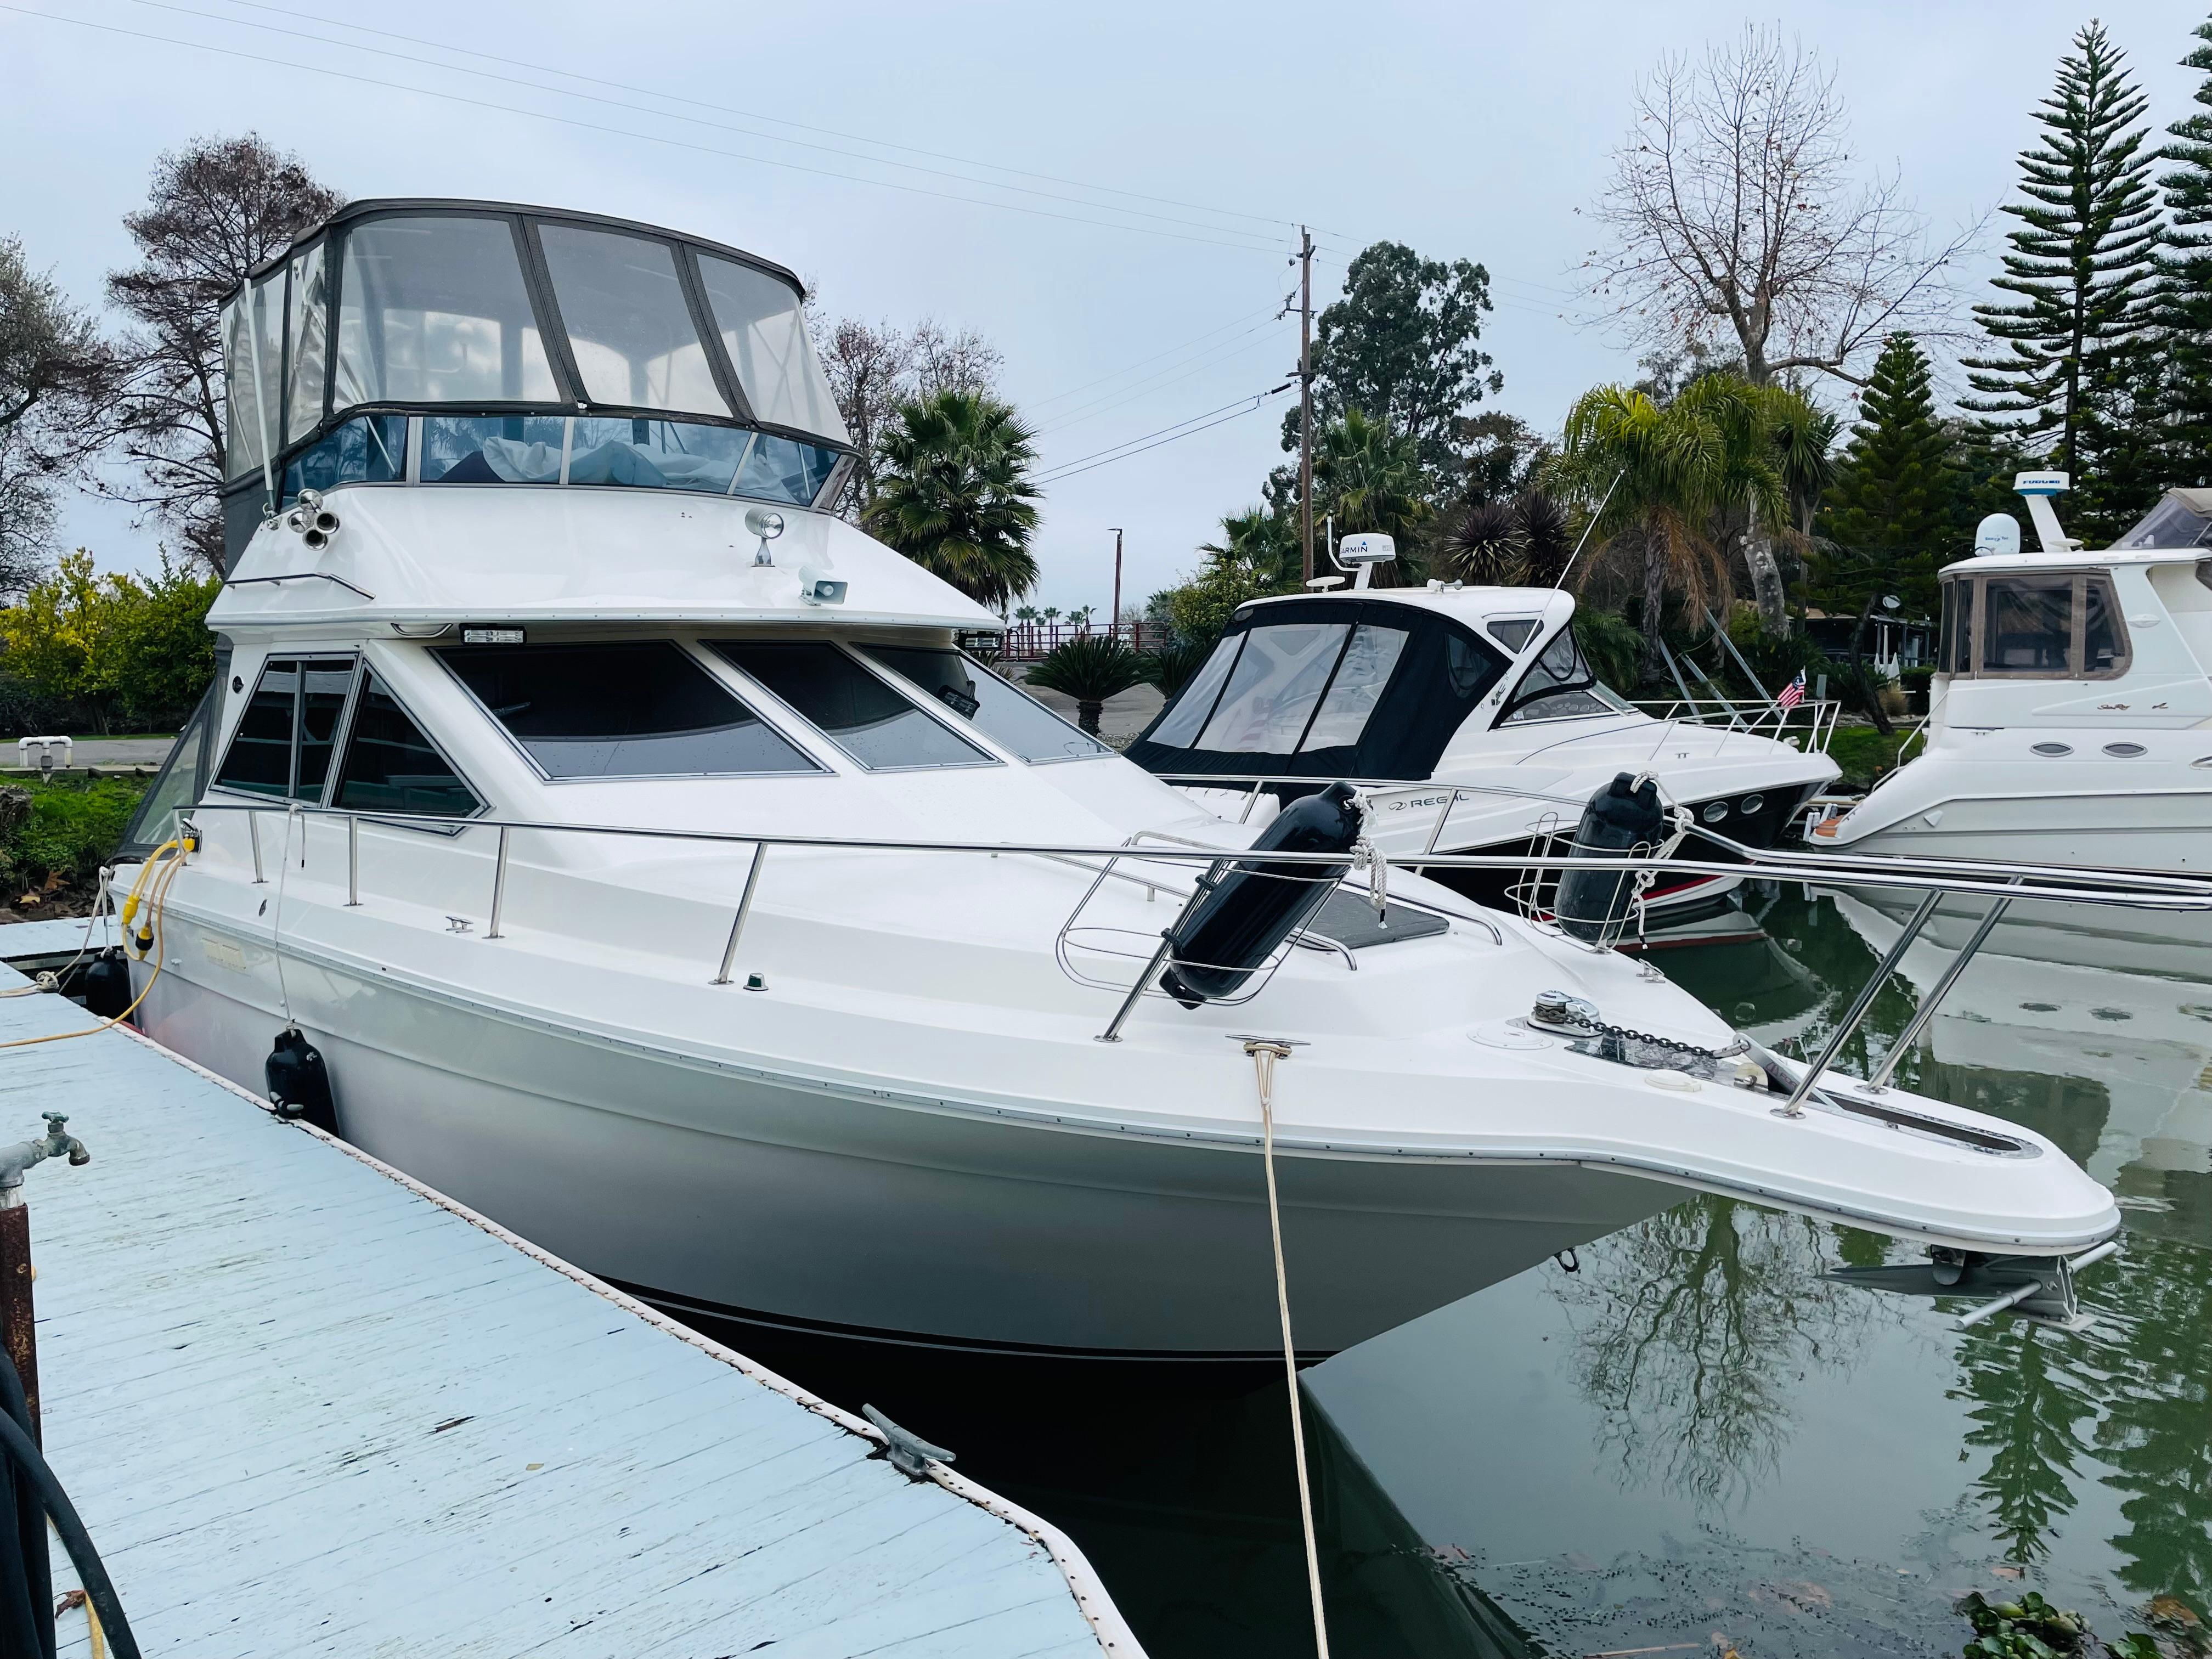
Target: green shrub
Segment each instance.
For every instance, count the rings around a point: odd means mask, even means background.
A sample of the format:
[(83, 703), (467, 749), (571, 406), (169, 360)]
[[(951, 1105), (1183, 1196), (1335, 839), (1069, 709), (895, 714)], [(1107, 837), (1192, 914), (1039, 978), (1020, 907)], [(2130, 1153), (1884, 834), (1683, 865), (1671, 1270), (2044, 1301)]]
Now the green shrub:
[(21, 884), (40, 883), (58, 874), (69, 882), (88, 883), (116, 850), (149, 779), (108, 777), (95, 780), (76, 778), (22, 781), (15, 786), (27, 790), (33, 798), (27, 818), (0, 839), (0, 873)]

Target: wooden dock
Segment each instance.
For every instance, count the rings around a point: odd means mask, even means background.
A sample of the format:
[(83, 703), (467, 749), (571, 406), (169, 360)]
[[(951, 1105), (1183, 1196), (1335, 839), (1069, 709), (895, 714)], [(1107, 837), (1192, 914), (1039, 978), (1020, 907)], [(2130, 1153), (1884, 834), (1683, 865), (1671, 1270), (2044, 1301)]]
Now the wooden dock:
[[(34, 1136), (43, 1110), (66, 1110), (93, 1163), (29, 1171), (46, 1451), (99, 1547), (145, 1654), (203, 1659), (535, 1655), (550, 1659), (810, 1659), (1143, 1656), (1081, 1554), (1062, 1534), (936, 1464), (918, 1481), (884, 1460), (879, 1432), (338, 1141), (273, 1117), (264, 1103), (133, 1033), (119, 1031), (0, 1050), (0, 1141)], [(94, 1024), (58, 995), (0, 999), (0, 1044)], [(43, 964), (76, 948), (81, 921), (0, 926), (0, 959)], [(63, 1615), (64, 1651), (88, 1652), (85, 1614)], [(0, 992), (27, 982), (0, 967)]]

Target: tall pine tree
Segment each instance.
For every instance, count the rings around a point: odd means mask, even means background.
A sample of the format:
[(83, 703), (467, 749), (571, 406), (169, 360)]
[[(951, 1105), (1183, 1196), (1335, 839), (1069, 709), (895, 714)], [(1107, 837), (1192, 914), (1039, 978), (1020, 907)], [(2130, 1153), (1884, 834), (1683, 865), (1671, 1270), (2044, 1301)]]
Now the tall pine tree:
[(2000, 353), (1966, 361), (1976, 397), (1962, 406), (1988, 415), (2019, 417), (2004, 423), (2076, 480), (2071, 517), (2086, 539), (2109, 540), (2144, 510), (2143, 451), (2155, 447), (2155, 403), (2144, 381), (2157, 362), (2144, 336), (2154, 319), (2156, 258), (2164, 234), (2160, 206), (2148, 176), (2156, 152), (2145, 148), (2150, 129), (2141, 122), (2147, 102), (2100, 23), (2093, 21), (2075, 36), (2075, 51), (2061, 61), (2056, 89), (2034, 118), (2046, 129), (2039, 145), (2020, 154), (2021, 200), (2003, 208), (2019, 221), (1995, 285), (2015, 301), (1976, 306), (1975, 313)]
[(2168, 127), (2171, 142), (2160, 154), (2174, 168), (2160, 178), (2171, 217), (2170, 252), (2161, 260), (2162, 291), (2159, 316), (2168, 376), (2170, 483), (2201, 486), (2212, 483), (2212, 21), (2193, 31), (2202, 44), (2182, 60), (2184, 66), (2208, 72), (2194, 95), (2200, 109)]
[(1935, 604), (1934, 571), (1965, 550), (1956, 544), (1961, 477), (1955, 459), (1956, 437), (1937, 420), (1928, 360), (1910, 333), (1891, 334), (1873, 368), (1862, 402), (1862, 416), (1823, 499), (1820, 533), (1877, 567), (1886, 592), (1900, 595), (1911, 614), (1925, 613)]

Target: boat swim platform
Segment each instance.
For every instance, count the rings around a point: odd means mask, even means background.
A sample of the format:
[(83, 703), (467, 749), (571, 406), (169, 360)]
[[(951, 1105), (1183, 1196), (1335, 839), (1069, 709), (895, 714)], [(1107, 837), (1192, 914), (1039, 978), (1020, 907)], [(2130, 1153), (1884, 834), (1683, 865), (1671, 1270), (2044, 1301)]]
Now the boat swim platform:
[[(64, 1109), (93, 1161), (33, 1167), (22, 1188), (31, 1217), (45, 1450), (100, 1549), (144, 1654), (201, 1659), (532, 1655), (550, 1659), (721, 1659), (762, 1650), (770, 1659), (1142, 1658), (1142, 1651), (1078, 1548), (1054, 1528), (934, 1463), (916, 1480), (885, 1460), (881, 1432), (319, 1130), (276, 1119), (266, 1103), (132, 1031), (0, 1050), (0, 1142), (39, 1133), (42, 1111)], [(58, 994), (0, 997), (0, 1042), (97, 1024)], [(82, 920), (0, 925), (0, 961), (65, 961), (86, 933)], [(89, 1652), (85, 1614), (62, 1615), (63, 1652)], [(57, 1588), (76, 1582), (57, 1546)], [(0, 967), (0, 991), (31, 982)]]

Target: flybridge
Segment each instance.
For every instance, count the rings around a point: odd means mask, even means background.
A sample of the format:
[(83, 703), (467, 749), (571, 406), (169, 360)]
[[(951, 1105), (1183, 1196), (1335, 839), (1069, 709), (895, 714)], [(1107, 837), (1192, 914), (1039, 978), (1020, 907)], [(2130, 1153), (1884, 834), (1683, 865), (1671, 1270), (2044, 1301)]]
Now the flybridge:
[(222, 328), (228, 383), (226, 558), (233, 566), (261, 520), (308, 490), (349, 484), (514, 483), (670, 489), (806, 507), (835, 499), (853, 447), (804, 327), (801, 283), (787, 270), (731, 247), (622, 220), (493, 203), (389, 199), (353, 203), (256, 271), (225, 307)]

